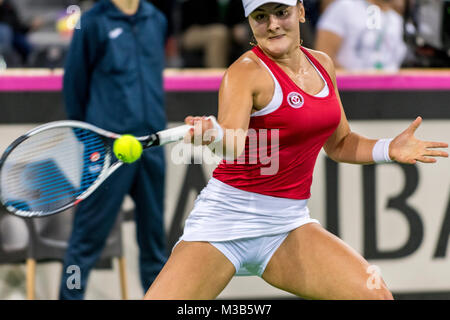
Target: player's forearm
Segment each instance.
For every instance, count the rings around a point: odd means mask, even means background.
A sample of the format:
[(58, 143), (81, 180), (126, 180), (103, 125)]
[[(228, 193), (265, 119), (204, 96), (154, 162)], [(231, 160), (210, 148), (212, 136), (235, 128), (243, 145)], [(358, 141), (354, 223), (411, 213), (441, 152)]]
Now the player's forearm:
[(215, 154), (219, 157), (228, 160), (233, 160), (237, 158), (241, 155), (245, 148), (247, 134), (247, 130), (240, 128), (236, 128), (230, 125), (220, 124), (214, 116), (204, 117), (198, 117), (188, 116), (185, 120), (185, 124), (192, 126), (185, 138), (195, 145), (206, 145)]
[(330, 158), (337, 162), (342, 162), (356, 164), (370, 164), (374, 162), (372, 153), (374, 146), (377, 141), (376, 139), (369, 139), (358, 134), (353, 132), (351, 132), (343, 138), (332, 148), (328, 148), (327, 153)]
[(247, 131), (242, 129), (227, 128), (221, 125), (223, 131), (223, 135), (220, 141), (213, 142), (210, 146), (211, 150), (218, 156), (225, 159), (229, 160), (233, 160), (238, 158), (243, 152), (245, 148), (246, 139)]

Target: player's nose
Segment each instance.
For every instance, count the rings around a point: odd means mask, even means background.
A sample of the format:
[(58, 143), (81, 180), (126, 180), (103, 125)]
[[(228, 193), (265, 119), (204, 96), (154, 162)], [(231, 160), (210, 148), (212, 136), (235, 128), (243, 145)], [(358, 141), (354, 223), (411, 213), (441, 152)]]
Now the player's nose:
[(271, 31), (275, 31), (279, 29), (280, 28), (278, 19), (275, 15), (271, 14), (270, 14), (268, 18), (268, 30)]

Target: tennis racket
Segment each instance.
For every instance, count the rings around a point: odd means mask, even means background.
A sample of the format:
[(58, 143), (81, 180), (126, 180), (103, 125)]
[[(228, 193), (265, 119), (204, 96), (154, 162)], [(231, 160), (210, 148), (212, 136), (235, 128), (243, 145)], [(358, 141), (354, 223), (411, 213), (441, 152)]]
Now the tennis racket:
[[(0, 200), (9, 212), (22, 217), (40, 217), (59, 213), (79, 203), (95, 191), (102, 183), (109, 176), (123, 164), (113, 153), (113, 143), (120, 135), (80, 121), (55, 121), (37, 127), (18, 138), (6, 149), (0, 160)], [(184, 125), (136, 138), (141, 142), (144, 149), (181, 140), (192, 126)]]

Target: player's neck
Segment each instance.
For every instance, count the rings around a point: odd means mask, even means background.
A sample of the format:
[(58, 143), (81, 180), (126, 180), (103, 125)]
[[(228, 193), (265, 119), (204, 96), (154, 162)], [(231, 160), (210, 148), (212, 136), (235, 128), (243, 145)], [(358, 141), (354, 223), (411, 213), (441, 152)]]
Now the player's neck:
[(298, 46), (294, 48), (292, 53), (288, 54), (284, 57), (279, 58), (274, 60), (291, 76), (298, 74), (304, 67), (306, 61), (306, 57)]
[(120, 11), (127, 15), (133, 15), (137, 12), (139, 5), (140, 0), (111, 0)]

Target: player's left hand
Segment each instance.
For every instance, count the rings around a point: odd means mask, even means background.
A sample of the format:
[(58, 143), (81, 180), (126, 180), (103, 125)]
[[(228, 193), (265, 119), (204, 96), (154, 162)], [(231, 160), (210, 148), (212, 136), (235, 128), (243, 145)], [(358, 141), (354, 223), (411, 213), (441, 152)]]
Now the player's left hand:
[(389, 155), (392, 160), (400, 163), (411, 164), (415, 164), (417, 161), (425, 163), (433, 163), (437, 161), (434, 157), (448, 157), (448, 153), (440, 150), (431, 150), (437, 148), (447, 148), (449, 144), (442, 142), (423, 141), (418, 139), (413, 135), (422, 122), (422, 119), (419, 115), (408, 128), (392, 140), (389, 149)]

